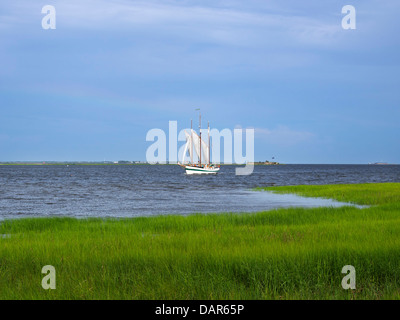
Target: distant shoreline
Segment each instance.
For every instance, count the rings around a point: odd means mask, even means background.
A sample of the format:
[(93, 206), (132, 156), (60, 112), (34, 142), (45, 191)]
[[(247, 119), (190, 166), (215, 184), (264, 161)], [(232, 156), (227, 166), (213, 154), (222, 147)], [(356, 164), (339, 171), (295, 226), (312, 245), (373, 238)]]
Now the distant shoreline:
[[(177, 165), (177, 163), (155, 163), (155, 164), (144, 162), (131, 162), (127, 163), (125, 162), (117, 163), (109, 162), (105, 163), (101, 162), (53, 162), (15, 162), (9, 161), (11, 162), (0, 162), (0, 166), (56, 166), (54, 165), (63, 166), (78, 166), (82, 165), (85, 166), (89, 165), (104, 166), (120, 166), (143, 165)], [(313, 163), (308, 164), (306, 163), (293, 163), (285, 164), (287, 163), (267, 162), (256, 162), (252, 163), (249, 163), (249, 165), (279, 166), (280, 165), (356, 165), (379, 166), (385, 166), (400, 165), (395, 163), (369, 163), (349, 164), (343, 163), (339, 164), (325, 163), (319, 163), (321, 164)], [(243, 166), (246, 164), (228, 163), (220, 163), (221, 166)]]

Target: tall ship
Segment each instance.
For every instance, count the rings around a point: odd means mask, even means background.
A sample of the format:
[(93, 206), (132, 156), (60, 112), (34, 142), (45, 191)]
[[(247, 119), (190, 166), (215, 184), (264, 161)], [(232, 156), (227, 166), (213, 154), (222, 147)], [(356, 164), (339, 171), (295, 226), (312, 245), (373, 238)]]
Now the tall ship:
[[(189, 134), (185, 129), (186, 142), (182, 158), (182, 163), (177, 164), (185, 169), (186, 174), (217, 174), (220, 169), (220, 165), (212, 164), (211, 160), (210, 127), (208, 122), (208, 144), (202, 139), (201, 126), (201, 113), (199, 113), (199, 135), (192, 127), (192, 122), (190, 132)], [(191, 161), (185, 164), (185, 159), (188, 153)], [(194, 154), (196, 154), (198, 161), (196, 164), (194, 161)]]

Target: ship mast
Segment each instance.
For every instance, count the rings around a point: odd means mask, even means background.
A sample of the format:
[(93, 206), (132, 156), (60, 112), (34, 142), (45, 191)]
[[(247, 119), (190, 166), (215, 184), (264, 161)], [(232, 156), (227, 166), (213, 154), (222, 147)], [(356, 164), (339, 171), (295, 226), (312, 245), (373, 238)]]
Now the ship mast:
[(210, 130), (209, 121), (208, 124), (208, 150), (209, 148), (208, 153), (209, 153), (208, 155), (209, 159), (208, 157), (209, 161), (208, 163), (209, 165), (211, 164), (210, 149), (211, 151), (210, 136)]
[(193, 134), (192, 119), (191, 120), (191, 126), (190, 137), (191, 139), (190, 150), (191, 148), (190, 153), (191, 161), (192, 163), (190, 164), (193, 164), (193, 155), (192, 157), (193, 153)]
[(199, 111), (199, 129), (200, 145), (200, 168), (201, 166), (201, 152), (202, 154), (201, 147), (201, 114)]

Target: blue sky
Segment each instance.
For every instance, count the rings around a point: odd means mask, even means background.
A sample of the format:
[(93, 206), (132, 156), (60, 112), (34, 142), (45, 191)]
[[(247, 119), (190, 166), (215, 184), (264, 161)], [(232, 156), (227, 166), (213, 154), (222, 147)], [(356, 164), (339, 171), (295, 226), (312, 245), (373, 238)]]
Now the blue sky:
[[(152, 144), (144, 139), (151, 128), (167, 129), (169, 120), (177, 120), (179, 129), (189, 127), (191, 118), (197, 123), (195, 108), (200, 107), (205, 121), (209, 120), (213, 128), (255, 128), (255, 160), (275, 159), (284, 163), (364, 163), (380, 161), (400, 164), (400, 36), (400, 2), (395, 0), (369, 0), (331, 1), (309, 0), (185, 1), (73, 0), (53, 1), (19, 0), (0, 3), (0, 161), (48, 161), (145, 160), (146, 149)], [(48, 4), (56, 7), (56, 30), (45, 30), (41, 28), (42, 7)], [(341, 25), (343, 6), (348, 4), (356, 8), (357, 30), (344, 30)]]

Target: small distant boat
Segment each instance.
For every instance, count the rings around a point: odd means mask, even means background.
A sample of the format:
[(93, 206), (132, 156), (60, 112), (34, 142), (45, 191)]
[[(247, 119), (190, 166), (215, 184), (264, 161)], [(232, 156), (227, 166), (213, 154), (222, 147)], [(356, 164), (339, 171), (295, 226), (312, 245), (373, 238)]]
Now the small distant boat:
[[(199, 136), (193, 129), (191, 124), (190, 134), (185, 130), (186, 139), (186, 143), (182, 159), (182, 163), (177, 164), (185, 169), (186, 174), (217, 174), (220, 169), (220, 165), (216, 165), (211, 163), (210, 133), (210, 127), (208, 122), (208, 143), (207, 145), (201, 137), (201, 114), (199, 114)], [(190, 157), (190, 162), (185, 164), (185, 158), (188, 152)], [(193, 158), (195, 152), (199, 161), (198, 163), (194, 163)], [(202, 164), (202, 160), (204, 161)]]

